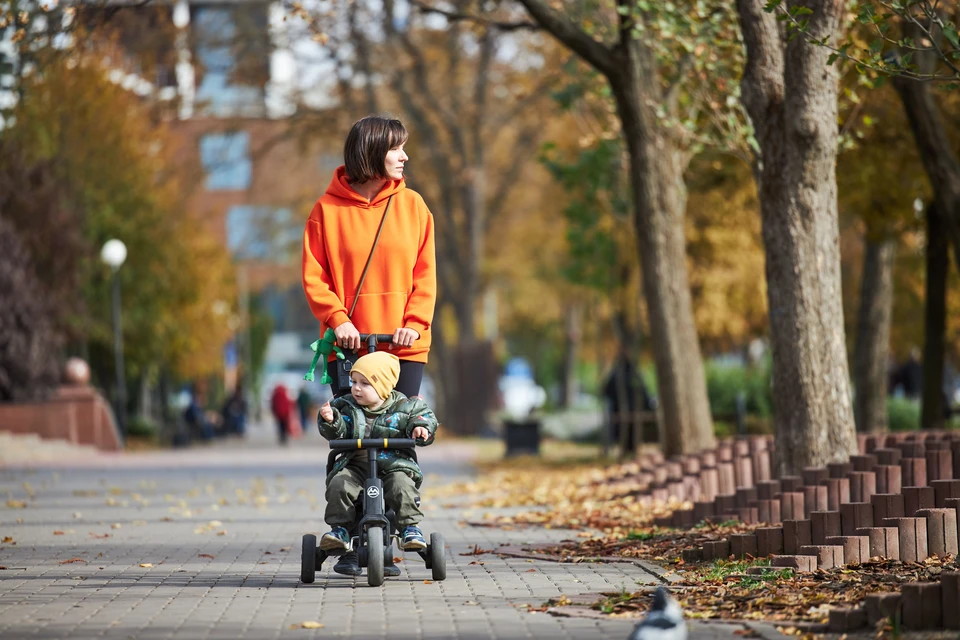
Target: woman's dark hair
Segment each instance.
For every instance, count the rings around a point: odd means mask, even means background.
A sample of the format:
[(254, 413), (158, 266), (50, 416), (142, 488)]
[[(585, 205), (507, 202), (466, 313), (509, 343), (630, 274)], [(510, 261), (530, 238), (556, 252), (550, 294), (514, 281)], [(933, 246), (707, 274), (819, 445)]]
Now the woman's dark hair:
[(375, 116), (368, 116), (354, 123), (345, 141), (344, 150), (345, 169), (348, 179), (353, 182), (364, 183), (370, 180), (386, 179), (385, 160), (388, 151), (407, 142), (408, 132), (399, 120)]

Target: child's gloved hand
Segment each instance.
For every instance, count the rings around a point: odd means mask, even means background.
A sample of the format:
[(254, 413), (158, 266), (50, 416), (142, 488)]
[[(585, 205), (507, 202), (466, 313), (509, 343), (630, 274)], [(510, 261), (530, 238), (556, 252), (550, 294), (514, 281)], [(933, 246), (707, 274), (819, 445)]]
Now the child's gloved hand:
[(333, 421), (333, 412), (329, 402), (326, 402), (320, 409), (319, 413), (321, 418), (328, 423)]
[(418, 426), (413, 430), (411, 435), (413, 439), (420, 439), (427, 440), (430, 435), (428, 429), (422, 426)]

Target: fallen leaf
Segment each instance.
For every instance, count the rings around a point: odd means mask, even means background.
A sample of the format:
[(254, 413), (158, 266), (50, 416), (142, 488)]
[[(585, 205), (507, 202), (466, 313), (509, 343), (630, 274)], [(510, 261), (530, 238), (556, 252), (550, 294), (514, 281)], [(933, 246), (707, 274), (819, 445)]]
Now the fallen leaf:
[(65, 532), (61, 530), (55, 530), (54, 532), (53, 530), (53, 535), (57, 535), (57, 536), (61, 535), (65, 535)]
[(112, 529), (118, 529), (122, 528), (122, 524), (118, 523), (114, 523), (110, 525)]
[(217, 536), (225, 536), (227, 532), (225, 530), (221, 530), (216, 533)]
[(153, 568), (154, 565), (151, 563), (141, 563), (139, 566), (143, 568)]
[(470, 601), (466, 601), (462, 604), (469, 606), (474, 606), (479, 604), (479, 603), (475, 601), (469, 600)]
[(394, 564), (398, 563), (403, 561), (403, 559), (404, 558), (395, 556), (393, 559)]
[(102, 539), (111, 537), (111, 534), (106, 533), (100, 534), (95, 533), (90, 531), (89, 535), (93, 537), (98, 539)]
[(15, 539), (9, 536), (5, 536), (0, 542), (1, 542), (5, 544), (15, 544)]
[(536, 569), (532, 568), (527, 570), (525, 571), (527, 572), (536, 572)]
[(81, 562), (85, 563), (88, 562), (84, 559), (78, 557), (74, 557), (72, 558), (60, 561), (59, 560), (59, 564), (67, 564)]
[(7, 507), (12, 508), (26, 508), (27, 505), (25, 501), (17, 500), (11, 500), (13, 499), (7, 501)]
[(285, 552), (290, 551), (291, 547), (287, 546), (289, 547), (283, 547), (279, 550), (282, 552)]
[(423, 580), (423, 584), (431, 584), (434, 582), (431, 580)]
[(484, 562), (475, 560), (469, 563), (471, 565), (484, 565)]
[(212, 555), (205, 553), (200, 553), (202, 554), (198, 554), (198, 557), (208, 558), (212, 559), (216, 557)]
[(7, 567), (5, 566), (0, 565), (0, 570), (7, 570)]
[(298, 624), (294, 624), (289, 627), (292, 629), (300, 628), (307, 629), (319, 629), (324, 628), (324, 624), (314, 621), (305, 621)]

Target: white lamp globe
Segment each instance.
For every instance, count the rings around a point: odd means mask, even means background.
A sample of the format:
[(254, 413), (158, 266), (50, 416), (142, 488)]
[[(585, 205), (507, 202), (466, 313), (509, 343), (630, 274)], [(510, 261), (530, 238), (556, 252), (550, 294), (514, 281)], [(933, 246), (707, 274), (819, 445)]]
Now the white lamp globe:
[(114, 269), (118, 269), (124, 262), (127, 256), (127, 249), (124, 243), (117, 239), (111, 239), (104, 244), (101, 251), (101, 257), (102, 261)]

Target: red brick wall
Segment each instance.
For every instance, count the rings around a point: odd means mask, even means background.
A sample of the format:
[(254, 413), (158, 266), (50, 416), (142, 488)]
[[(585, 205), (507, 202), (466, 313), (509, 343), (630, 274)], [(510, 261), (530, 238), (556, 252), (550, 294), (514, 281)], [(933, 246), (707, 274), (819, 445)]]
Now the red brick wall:
[(107, 402), (95, 388), (86, 386), (66, 386), (60, 388), (54, 397), (43, 403), (0, 404), (0, 430), (15, 433), (34, 433), (46, 439), (62, 439), (78, 444), (92, 445), (102, 450), (114, 451), (122, 448), (119, 434), (112, 410)]

